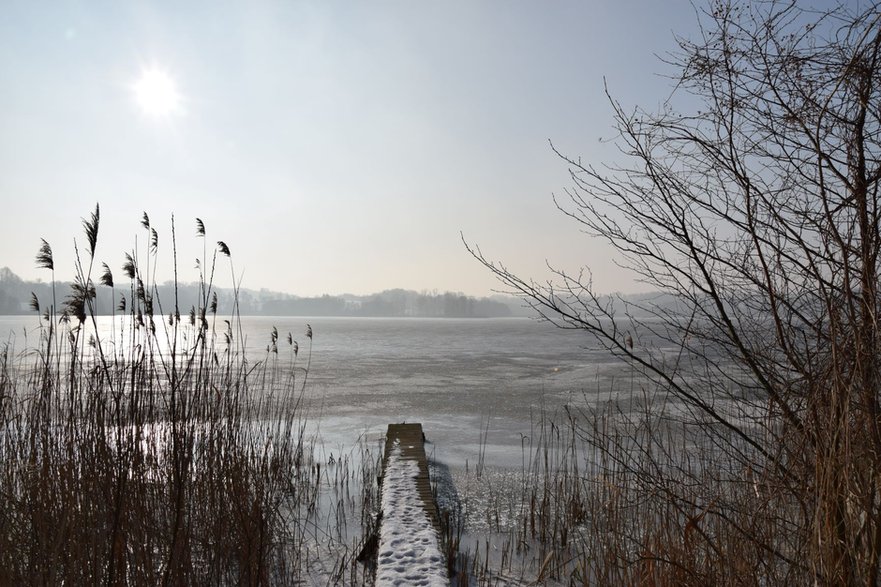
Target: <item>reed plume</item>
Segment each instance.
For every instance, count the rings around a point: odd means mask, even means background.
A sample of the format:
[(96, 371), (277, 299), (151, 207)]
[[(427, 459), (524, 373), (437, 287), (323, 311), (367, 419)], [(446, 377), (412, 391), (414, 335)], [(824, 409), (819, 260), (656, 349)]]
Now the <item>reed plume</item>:
[(48, 269), (54, 272), (54, 260), (51, 247), (45, 239), (41, 239), (41, 245), (36, 257), (36, 267)]

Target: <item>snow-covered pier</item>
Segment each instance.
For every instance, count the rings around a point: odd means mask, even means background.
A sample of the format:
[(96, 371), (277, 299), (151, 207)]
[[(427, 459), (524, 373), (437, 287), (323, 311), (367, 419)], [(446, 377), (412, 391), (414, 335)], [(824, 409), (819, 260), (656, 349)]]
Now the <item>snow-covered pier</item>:
[(431, 489), (427, 459), (424, 448), (424, 437), (421, 424), (390, 424), (387, 431), (382, 476), (382, 514), (376, 575), (376, 586), (449, 586), (445, 556), (441, 553), (438, 511)]

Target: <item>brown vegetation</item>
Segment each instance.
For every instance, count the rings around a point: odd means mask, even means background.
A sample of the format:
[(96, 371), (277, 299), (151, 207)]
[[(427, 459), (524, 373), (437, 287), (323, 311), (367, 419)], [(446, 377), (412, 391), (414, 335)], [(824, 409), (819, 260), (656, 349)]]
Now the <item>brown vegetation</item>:
[[(306, 571), (311, 547), (309, 517), (315, 511), (322, 483), (341, 484), (313, 464), (311, 444), (305, 437), (300, 401), (310, 362), (298, 357), (298, 345), (289, 334), (286, 346), (273, 328), (265, 359), (253, 364), (246, 359), (237, 316), (217, 320), (214, 274), (217, 262), (230, 254), (224, 243), (200, 260), (201, 302), (187, 311), (156, 296), (150, 270), (158, 250), (158, 234), (144, 214), (143, 225), (148, 234), (149, 250), (129, 253), (124, 268), (131, 292), (120, 300), (110, 330), (100, 330), (93, 306), (96, 286), (92, 278), (99, 225), (99, 208), (84, 223), (88, 247), (77, 259), (77, 279), (61, 310), (52, 299), (30, 334), (39, 338), (19, 351), (7, 344), (0, 359), (0, 584), (149, 585), (296, 584)], [(51, 248), (44, 240), (37, 258), (39, 266), (55, 271)], [(113, 275), (105, 264), (99, 287), (113, 287)], [(39, 313), (41, 301), (34, 296), (31, 307)], [(198, 221), (198, 237), (205, 238), (204, 225)]]

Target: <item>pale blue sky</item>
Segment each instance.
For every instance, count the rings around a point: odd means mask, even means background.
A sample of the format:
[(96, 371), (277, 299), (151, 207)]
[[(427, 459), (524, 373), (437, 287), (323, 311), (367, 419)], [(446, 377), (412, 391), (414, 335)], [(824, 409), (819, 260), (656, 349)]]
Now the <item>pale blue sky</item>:
[[(413, 2), (93, 2), (6, 2), (0, 22), (0, 252), (0, 262), (25, 278), (49, 277), (33, 267), (40, 236), (54, 247), (60, 278), (72, 277), (72, 239), (82, 240), (79, 221), (100, 201), (102, 221), (98, 256), (120, 276), (123, 253), (145, 239), (138, 223), (144, 209), (150, 214), (167, 254), (160, 256), (159, 279), (170, 276), (169, 218), (176, 214), (182, 280), (196, 279), (192, 261), (202, 246), (195, 239), (194, 217), (204, 219), (210, 241), (226, 240), (246, 286), (301, 293), (367, 293), (393, 287), (488, 294), (497, 282), (464, 251), (459, 232), (516, 271), (542, 279), (545, 261), (569, 270), (588, 264), (601, 291), (640, 289), (611, 264), (610, 250), (580, 234), (577, 227), (554, 209), (550, 196), (568, 186), (567, 168), (548, 148), (548, 138), (565, 151), (599, 163), (616, 157), (614, 147), (598, 140), (611, 135), (611, 113), (603, 93), (603, 76), (623, 103), (654, 107), (668, 95), (672, 82), (656, 74), (670, 71), (654, 56), (675, 49), (673, 32), (688, 36), (695, 27), (694, 9), (687, 0), (592, 2)], [(183, 98), (182, 111), (160, 120), (139, 110), (132, 88), (143, 68), (160, 67), (174, 79)]]

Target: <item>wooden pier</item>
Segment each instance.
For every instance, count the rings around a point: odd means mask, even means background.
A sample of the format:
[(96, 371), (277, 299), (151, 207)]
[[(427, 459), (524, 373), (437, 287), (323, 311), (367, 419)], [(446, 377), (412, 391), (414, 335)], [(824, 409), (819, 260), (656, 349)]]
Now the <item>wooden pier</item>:
[(437, 504), (431, 489), (428, 464), (425, 452), (425, 438), (420, 423), (410, 424), (392, 424), (388, 426), (380, 480), (382, 509), (379, 533), (375, 542), (375, 586), (382, 587), (419, 584), (428, 587), (449, 587), (448, 558), (443, 552)]
[(431, 488), (428, 464), (425, 449), (425, 438), (421, 423), (404, 424), (392, 424), (388, 425), (382, 468), (382, 475), (384, 479), (386, 465), (389, 455), (397, 442), (402, 459), (416, 461), (420, 472), (416, 478), (416, 490), (421, 499), (424, 509), (436, 531), (440, 534), (439, 516), (437, 504)]

